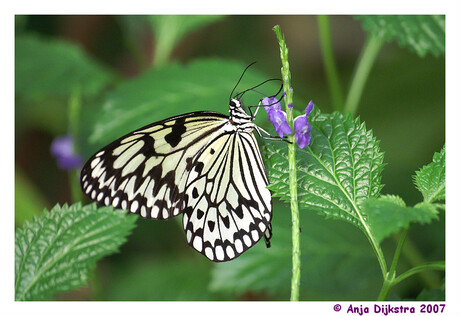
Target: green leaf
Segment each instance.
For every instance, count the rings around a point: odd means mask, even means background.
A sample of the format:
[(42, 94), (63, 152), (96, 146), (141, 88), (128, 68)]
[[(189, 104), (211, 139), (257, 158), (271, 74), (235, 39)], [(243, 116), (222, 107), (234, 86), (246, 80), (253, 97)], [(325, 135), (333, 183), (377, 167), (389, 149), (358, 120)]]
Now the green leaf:
[[(194, 111), (209, 110), (228, 113), (229, 95), (247, 65), (237, 62), (219, 59), (208, 59), (204, 60), (198, 60), (186, 65), (175, 63), (153, 69), (134, 79), (121, 83), (106, 97), (103, 107), (103, 112), (98, 117), (96, 125), (90, 139), (90, 143), (102, 145), (140, 127), (168, 117)], [(240, 91), (244, 88), (251, 87), (267, 79), (254, 69), (250, 69), (245, 75), (239, 86)], [(245, 100), (247, 105), (256, 105), (261, 96), (257, 93), (245, 93)], [(269, 83), (257, 89), (270, 95), (278, 91), (279, 85)]]
[[(300, 213), (300, 227), (301, 267), (300, 298), (307, 300), (326, 300), (375, 299), (381, 280), (378, 265), (366, 239), (360, 232), (351, 226), (339, 221), (326, 221), (321, 217), (312, 212)], [(235, 260), (215, 265), (212, 274), (211, 289), (220, 293), (243, 294), (247, 292), (256, 293), (270, 300), (289, 300), (290, 294), (290, 284), (292, 264), (291, 259), (291, 221), (289, 209), (283, 204), (275, 203), (274, 209), (272, 246), (268, 249), (262, 241)]]
[(163, 257), (159, 260), (143, 256), (142, 259), (131, 260), (127, 262), (127, 265), (120, 268), (122, 270), (113, 272), (114, 278), (110, 285), (104, 292), (108, 300), (127, 301), (192, 301), (223, 300), (225, 297), (209, 291), (207, 288), (211, 278), (210, 273), (213, 264), (204, 258), (198, 257)]
[[(358, 118), (354, 119), (348, 114), (344, 116), (337, 112), (330, 114), (320, 114), (318, 110), (310, 120), (312, 129), (311, 134), (312, 138), (311, 145), (302, 150), (297, 149), (296, 155), (297, 159), (298, 197), (300, 209), (314, 211), (332, 218), (344, 220), (353, 224), (369, 235), (368, 229), (362, 209), (362, 203), (371, 197), (377, 197), (382, 187), (380, 182), (383, 165), (383, 154), (379, 149), (379, 143), (373, 136), (371, 131), (366, 131), (365, 125), (360, 123)], [(273, 192), (273, 196), (279, 197), (284, 201), (289, 201), (289, 193), (288, 184), (285, 180), (288, 176), (288, 166), (286, 145), (268, 141), (263, 149), (271, 183), (269, 187)]]
[(363, 27), (367, 31), (381, 36), (388, 41), (396, 39), (400, 46), (406, 46), (417, 53), (421, 57), (425, 56), (427, 52), (431, 52), (433, 55), (438, 56), (445, 53), (445, 16), (441, 15), (367, 15), (356, 17), (361, 20)]
[(445, 147), (443, 147), (439, 153), (435, 153), (433, 157), (433, 161), (419, 170), (414, 177), (414, 181), (417, 188), (422, 194), (425, 202), (433, 203), (433, 202), (445, 200)]
[(116, 210), (110, 207), (97, 208), (95, 203), (82, 207), (80, 202), (69, 207), (56, 205), (51, 211), (44, 210), (40, 216), (34, 217), (32, 221), (26, 221), (24, 225), (16, 230), (15, 239), (15, 300), (39, 300), (50, 299), (55, 293), (72, 289), (86, 284), (89, 270), (93, 269), (97, 260), (106, 255), (116, 252), (119, 246), (124, 243), (126, 237), (134, 226), (137, 217), (126, 215), (126, 211)]
[(75, 89), (80, 89), (82, 96), (92, 96), (98, 93), (112, 81), (114, 77), (113, 74), (86, 56), (82, 50), (74, 44), (58, 40), (45, 39), (34, 35), (22, 35), (15, 38), (15, 94), (27, 100), (39, 100), (46, 97), (57, 96), (68, 98)]
[[(386, 196), (378, 199), (372, 198), (365, 201), (363, 208), (368, 217), (367, 219), (370, 225), (373, 234), (376, 238), (379, 243), (380, 241), (403, 228), (408, 228), (409, 224), (412, 223), (426, 224), (437, 218), (437, 212), (434, 206), (428, 203), (422, 203), (418, 204), (414, 207), (408, 207), (401, 205), (400, 200), (395, 197), (390, 198)], [(397, 202), (395, 203), (395, 198)]]
[(194, 31), (199, 28), (223, 18), (223, 16), (215, 15), (152, 15), (147, 17), (154, 31), (156, 39), (155, 56), (154, 64), (159, 65), (166, 62), (175, 46), (186, 34)]

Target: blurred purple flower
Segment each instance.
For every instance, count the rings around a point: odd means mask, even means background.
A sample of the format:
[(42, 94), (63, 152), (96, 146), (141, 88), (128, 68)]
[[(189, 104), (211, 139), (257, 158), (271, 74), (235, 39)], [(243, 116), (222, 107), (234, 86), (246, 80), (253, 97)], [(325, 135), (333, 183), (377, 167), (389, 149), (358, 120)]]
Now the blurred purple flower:
[(278, 100), (274, 97), (269, 98), (267, 97), (262, 99), (262, 103), (268, 115), (269, 120), (273, 123), (275, 130), (282, 139), (284, 134), (288, 135), (292, 133), (292, 131), (286, 119), (286, 113), (281, 110), (281, 105)]
[(72, 170), (81, 167), (82, 163), (82, 159), (79, 155), (74, 152), (73, 144), (73, 140), (71, 136), (66, 135), (62, 136), (56, 137), (53, 141), (51, 145), (51, 152), (57, 161), (58, 167), (65, 170)]
[(312, 110), (314, 105), (312, 101), (310, 101), (307, 106), (305, 110), (305, 114), (303, 115), (298, 116), (294, 121), (294, 127), (296, 139), (296, 142), (301, 149), (310, 144), (311, 138), (310, 134), (311, 130), (311, 127), (308, 122), (308, 116)]

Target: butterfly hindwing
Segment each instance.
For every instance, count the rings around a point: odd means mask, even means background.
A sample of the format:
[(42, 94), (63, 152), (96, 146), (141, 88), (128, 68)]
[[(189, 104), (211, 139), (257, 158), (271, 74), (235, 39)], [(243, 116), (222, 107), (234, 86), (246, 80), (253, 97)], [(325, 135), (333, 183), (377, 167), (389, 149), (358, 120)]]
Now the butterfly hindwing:
[(193, 159), (215, 134), (228, 120), (225, 115), (213, 112), (201, 111), (177, 116), (144, 127), (122, 137), (108, 145), (91, 157), (81, 171), (81, 184), (84, 193), (101, 204), (108, 205), (128, 210), (133, 213), (137, 213), (146, 218), (165, 219), (179, 215), (183, 209), (186, 176), (191, 168)]
[(271, 228), (272, 206), (270, 191), (266, 188), (268, 180), (262, 161), (257, 143), (252, 132), (222, 134), (206, 147), (195, 159), (194, 166), (187, 179), (185, 198), (185, 207), (183, 222), (187, 240), (190, 245), (213, 261), (226, 261), (234, 259), (258, 242), (267, 230)]

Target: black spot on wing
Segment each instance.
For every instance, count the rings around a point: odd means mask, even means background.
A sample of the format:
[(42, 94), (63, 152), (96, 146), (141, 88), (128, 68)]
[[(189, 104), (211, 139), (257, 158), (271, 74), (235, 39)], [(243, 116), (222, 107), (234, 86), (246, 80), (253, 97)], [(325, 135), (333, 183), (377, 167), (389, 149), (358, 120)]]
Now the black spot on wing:
[(203, 171), (204, 163), (202, 162), (198, 162), (195, 167), (195, 171), (199, 174), (201, 174), (202, 169)]
[(186, 129), (184, 124), (185, 120), (184, 118), (179, 118), (181, 119), (177, 119), (172, 127), (172, 129), (170, 133), (165, 136), (165, 139), (168, 144), (172, 147), (176, 147), (183, 137), (181, 136), (185, 133)]
[(215, 222), (210, 220), (208, 222), (208, 226), (211, 232), (213, 232), (215, 227)]
[(241, 219), (243, 219), (244, 216), (243, 213), (242, 207), (243, 206), (239, 205), (235, 208), (234, 213)]
[(148, 134), (143, 136), (140, 139), (144, 141), (144, 145), (143, 146), (139, 152), (144, 154), (147, 158), (156, 154), (154, 147), (154, 142), (155, 142), (154, 138)]
[(192, 192), (192, 196), (195, 200), (197, 198), (199, 194), (198, 195), (198, 191), (196, 187), (195, 187)]
[(222, 220), (226, 228), (229, 229), (230, 227), (230, 223), (229, 216), (224, 216), (226, 217), (222, 217)]
[(192, 170), (193, 164), (192, 165), (193, 159), (192, 157), (187, 157), (186, 160), (186, 171), (188, 171)]

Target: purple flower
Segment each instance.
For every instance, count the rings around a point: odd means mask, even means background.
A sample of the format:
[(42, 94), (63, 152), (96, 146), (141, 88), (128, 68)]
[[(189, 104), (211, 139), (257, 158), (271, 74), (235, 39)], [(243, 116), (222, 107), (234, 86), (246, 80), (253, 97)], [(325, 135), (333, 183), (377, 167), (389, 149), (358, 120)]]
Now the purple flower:
[(265, 97), (265, 98), (261, 100), (265, 110), (266, 110), (267, 114), (268, 112), (274, 109), (277, 110), (281, 110), (281, 105), (279, 101), (276, 97)]
[(314, 105), (312, 101), (310, 101), (307, 106), (305, 110), (305, 115), (301, 115), (294, 119), (294, 127), (296, 139), (296, 142), (301, 149), (310, 144), (311, 138), (310, 134), (311, 130), (311, 127), (308, 122), (308, 116), (312, 110)]
[(292, 133), (292, 131), (286, 119), (286, 113), (281, 110), (281, 105), (278, 100), (274, 97), (269, 98), (267, 97), (261, 100), (268, 115), (269, 120), (273, 123), (275, 130), (282, 139), (284, 134), (288, 135)]
[(81, 167), (82, 163), (82, 159), (79, 155), (74, 152), (73, 144), (73, 140), (71, 136), (65, 135), (67, 136), (62, 136), (56, 137), (53, 141), (51, 145), (51, 152), (57, 161), (58, 167), (65, 170), (72, 170)]

